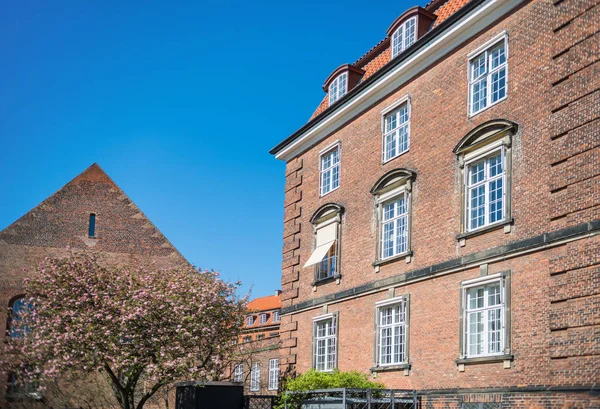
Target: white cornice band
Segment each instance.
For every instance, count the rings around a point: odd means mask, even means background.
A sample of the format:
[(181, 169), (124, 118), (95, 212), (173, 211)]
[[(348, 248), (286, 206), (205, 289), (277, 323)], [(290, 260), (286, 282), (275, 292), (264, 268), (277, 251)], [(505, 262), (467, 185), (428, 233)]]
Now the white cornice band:
[(456, 48), (526, 0), (489, 0), (476, 7), (458, 21), (443, 34), (437, 38), (351, 99), (347, 101), (328, 117), (307, 130), (286, 146), (276, 153), (275, 158), (287, 161), (299, 155), (326, 137), (366, 109), (392, 92), (445, 56)]

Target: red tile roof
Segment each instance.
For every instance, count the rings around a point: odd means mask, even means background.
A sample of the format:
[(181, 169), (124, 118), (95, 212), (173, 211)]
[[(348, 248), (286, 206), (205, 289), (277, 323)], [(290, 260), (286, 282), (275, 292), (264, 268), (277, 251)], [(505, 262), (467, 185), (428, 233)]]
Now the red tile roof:
[[(361, 82), (365, 80), (379, 70), (391, 60), (390, 42), (387, 36), (357, 60), (353, 65), (366, 71), (362, 78)], [(425, 8), (437, 16), (432, 28), (436, 27), (469, 2), (471, 0), (431, 0)], [(310, 121), (328, 108), (328, 98), (326, 95), (309, 119)]]
[(248, 303), (247, 308), (250, 311), (266, 311), (273, 310), (281, 308), (281, 295), (272, 295), (269, 296), (257, 298), (253, 300)]

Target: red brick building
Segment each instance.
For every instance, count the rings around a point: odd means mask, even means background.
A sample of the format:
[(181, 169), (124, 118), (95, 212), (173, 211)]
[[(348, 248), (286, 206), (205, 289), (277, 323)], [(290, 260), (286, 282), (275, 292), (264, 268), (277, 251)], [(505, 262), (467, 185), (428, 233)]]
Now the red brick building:
[(287, 164), (286, 171), (282, 280), (281, 369), (359, 370), (393, 388), (416, 389), (423, 407), (466, 408), (525, 407), (529, 408), (600, 407), (600, 36), (600, 2), (595, 0), (435, 0), (423, 7), (413, 7), (399, 16), (383, 34), (385, 38), (354, 63), (341, 65), (322, 85), (327, 94), (308, 123), (270, 151)]
[[(121, 189), (111, 179), (97, 164), (93, 165), (0, 233), (0, 302), (3, 307), (0, 314), (0, 324), (8, 330), (3, 336), (10, 336), (10, 322), (7, 318), (7, 307), (18, 308), (19, 300), (23, 295), (23, 279), (46, 257), (66, 256), (70, 252), (94, 251), (106, 264), (119, 264), (142, 258), (161, 267), (188, 264), (184, 258)], [(9, 407), (8, 396), (13, 407), (30, 407), (31, 398), (11, 389), (9, 384), (8, 392), (0, 394), (0, 408)], [(63, 407), (60, 402), (44, 402), (44, 404), (56, 407)], [(7, 381), (3, 376), (0, 380), (4, 386)]]
[(281, 291), (277, 290), (275, 295), (257, 298), (248, 303), (248, 315), (246, 315), (241, 337), (237, 342), (240, 347), (241, 357), (231, 368), (230, 377), (234, 382), (243, 382), (245, 394), (252, 395), (275, 395), (279, 388), (279, 339), (281, 300)]

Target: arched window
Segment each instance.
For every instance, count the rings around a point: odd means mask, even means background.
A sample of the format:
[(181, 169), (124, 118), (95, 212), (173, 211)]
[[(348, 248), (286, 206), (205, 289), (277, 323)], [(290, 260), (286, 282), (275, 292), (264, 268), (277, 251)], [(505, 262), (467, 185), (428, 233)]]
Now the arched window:
[(461, 187), (462, 201), (461, 234), (458, 238), (464, 244), (463, 239), (467, 236), (501, 226), (506, 226), (506, 231), (510, 233), (511, 213), (511, 190), (512, 140), (518, 129), (518, 125), (508, 120), (499, 119), (486, 122), (478, 126), (466, 135), (454, 149), (461, 171)]
[(329, 105), (331, 105), (341, 98), (347, 93), (348, 87), (348, 73), (342, 73), (337, 77), (333, 80), (329, 86), (329, 93), (328, 91), (329, 99)]
[(304, 265), (304, 267), (315, 266), (315, 283), (336, 279), (340, 279), (340, 265), (339, 261), (340, 251), (341, 217), (344, 211), (342, 206), (333, 203), (329, 203), (320, 207), (314, 214), (310, 220), (313, 225), (314, 245), (314, 249), (310, 257)]
[(392, 36), (392, 59), (398, 55), (407, 48), (411, 46), (416, 40), (416, 34), (417, 36), (416, 27), (417, 19), (418, 18), (414, 17), (409, 19), (399, 26), (394, 32)]
[(375, 265), (383, 264), (401, 258), (405, 258), (409, 261), (412, 254), (411, 247), (411, 199), (412, 185), (416, 177), (416, 173), (407, 169), (396, 169), (387, 173), (378, 180), (371, 190), (376, 200), (377, 212), (377, 255)]
[(7, 322), (7, 337), (18, 339), (24, 337), (28, 330), (28, 328), (22, 322), (24, 315), (31, 307), (24, 295), (20, 295), (11, 299), (9, 303), (9, 312)]

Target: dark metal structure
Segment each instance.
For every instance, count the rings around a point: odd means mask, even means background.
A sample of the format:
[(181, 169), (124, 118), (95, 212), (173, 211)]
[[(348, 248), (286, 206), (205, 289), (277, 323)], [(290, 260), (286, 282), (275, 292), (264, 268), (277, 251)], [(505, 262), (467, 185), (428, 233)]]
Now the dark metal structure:
[(207, 382), (203, 383), (197, 382), (184, 382), (176, 384), (176, 409), (212, 409), (216, 408), (223, 409), (243, 409), (244, 403), (243, 384), (230, 382)]
[(286, 409), (417, 409), (417, 396), (416, 391), (412, 390), (384, 389), (365, 389), (339, 388), (337, 389), (331, 389), (315, 390), (304, 392), (288, 392), (288, 397), (286, 404)]

